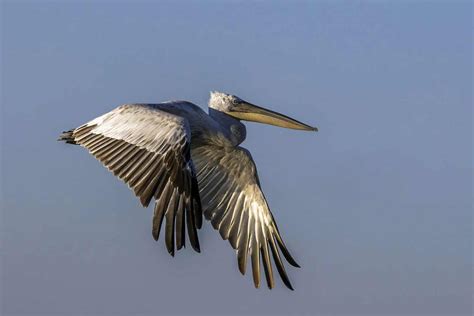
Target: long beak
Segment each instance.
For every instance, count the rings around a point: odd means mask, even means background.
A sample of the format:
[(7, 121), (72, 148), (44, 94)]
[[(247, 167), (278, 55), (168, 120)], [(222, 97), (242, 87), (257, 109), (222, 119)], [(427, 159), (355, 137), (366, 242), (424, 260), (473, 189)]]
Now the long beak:
[(230, 112), (227, 112), (227, 114), (239, 119), (249, 121), (257, 122), (292, 129), (311, 131), (318, 131), (317, 127), (313, 127), (298, 121), (282, 114), (245, 102), (237, 104)]

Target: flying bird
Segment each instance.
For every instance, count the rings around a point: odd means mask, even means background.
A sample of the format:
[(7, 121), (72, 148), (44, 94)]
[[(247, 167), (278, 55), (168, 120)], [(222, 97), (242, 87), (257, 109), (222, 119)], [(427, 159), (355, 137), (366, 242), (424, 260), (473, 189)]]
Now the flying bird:
[(201, 228), (203, 213), (224, 240), (228, 240), (236, 252), (239, 271), (245, 275), (248, 257), (250, 257), (255, 288), (260, 286), (261, 264), (264, 270), (268, 287), (273, 289), (274, 285), (271, 256), (283, 282), (289, 289), (293, 289), (284, 267), (280, 252), (289, 264), (299, 267), (285, 245), (261, 188), (255, 164), (249, 151), (239, 145), (246, 139), (246, 129), (241, 121), (253, 121), (297, 130), (314, 131), (318, 129), (284, 115), (252, 104), (234, 95), (218, 92), (211, 92), (209, 103), (209, 113), (205, 113), (199, 106), (187, 101), (171, 101), (155, 104), (125, 104), (72, 130), (62, 133), (58, 140), (84, 147), (116, 176), (125, 182), (139, 199), (143, 207), (147, 207), (153, 199), (155, 204), (152, 225), (152, 236), (157, 241), (164, 218), (165, 242), (168, 251), (173, 257), (175, 252), (185, 246), (185, 231), (187, 226), (189, 242), (195, 251), (200, 252), (197, 230)]

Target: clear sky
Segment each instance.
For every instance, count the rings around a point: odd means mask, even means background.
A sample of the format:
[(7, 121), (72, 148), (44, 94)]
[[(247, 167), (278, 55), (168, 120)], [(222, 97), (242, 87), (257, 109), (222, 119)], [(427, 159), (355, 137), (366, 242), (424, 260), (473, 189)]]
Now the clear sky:
[[(278, 314), (453, 315), (470, 313), (472, 296), (472, 4), (466, 1), (296, 2), (227, 2), (202, 0), (175, 4), (170, 2), (54, 1), (2, 1), (2, 70), (1, 129), (2, 195), (1, 282), (3, 315), (137, 315), (240, 315)], [(256, 160), (262, 185), (286, 243), (303, 268), (286, 267), (296, 290), (292, 293), (278, 280), (276, 290), (254, 289), (250, 275), (241, 277), (233, 251), (207, 223), (200, 233), (202, 253), (198, 255), (188, 248), (170, 258), (161, 239), (157, 244), (151, 237), (152, 208), (143, 209), (130, 191), (81, 148), (56, 142), (57, 135), (127, 102), (158, 102), (173, 99), (187, 99), (206, 108), (209, 90), (221, 90), (320, 127), (320, 133), (307, 133), (250, 123), (245, 144)]]

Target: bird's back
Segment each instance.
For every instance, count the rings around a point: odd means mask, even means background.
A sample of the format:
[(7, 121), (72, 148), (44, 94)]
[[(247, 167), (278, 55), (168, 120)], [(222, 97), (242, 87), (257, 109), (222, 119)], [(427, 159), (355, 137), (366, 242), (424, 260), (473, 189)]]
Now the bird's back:
[(225, 131), (221, 124), (205, 112), (202, 108), (195, 104), (188, 101), (177, 100), (175, 101), (170, 101), (154, 104), (147, 104), (145, 105), (150, 106), (185, 119), (188, 123), (192, 134), (192, 147), (197, 146), (203, 143), (218, 143), (222, 145), (229, 145), (231, 144)]

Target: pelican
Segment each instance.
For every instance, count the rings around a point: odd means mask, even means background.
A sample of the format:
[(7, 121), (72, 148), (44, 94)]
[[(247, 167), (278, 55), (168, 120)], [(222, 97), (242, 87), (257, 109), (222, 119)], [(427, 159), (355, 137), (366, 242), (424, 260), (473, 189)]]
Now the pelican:
[(282, 260), (280, 252), (290, 265), (299, 267), (285, 245), (261, 188), (255, 164), (249, 151), (239, 145), (246, 139), (246, 129), (241, 121), (253, 121), (293, 129), (316, 132), (318, 129), (284, 115), (252, 104), (234, 95), (218, 92), (210, 92), (209, 113), (205, 113), (199, 106), (187, 101), (171, 101), (155, 104), (125, 104), (74, 129), (62, 133), (58, 140), (84, 147), (116, 176), (125, 182), (146, 208), (153, 199), (155, 204), (152, 222), (152, 236), (157, 242), (165, 218), (165, 243), (168, 251), (173, 257), (175, 252), (185, 246), (185, 226), (190, 244), (195, 251), (200, 252), (197, 230), (201, 228), (203, 213), (224, 240), (228, 240), (236, 252), (239, 271), (245, 276), (248, 256), (250, 257), (255, 288), (260, 286), (261, 265), (263, 266), (268, 288), (273, 289), (274, 281), (270, 251), (277, 270), (283, 282), (289, 289), (293, 290)]

